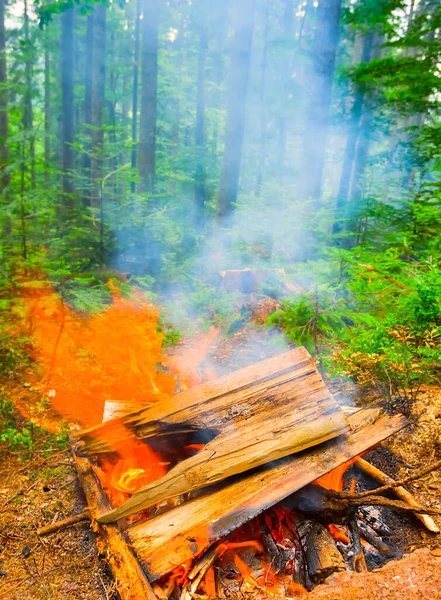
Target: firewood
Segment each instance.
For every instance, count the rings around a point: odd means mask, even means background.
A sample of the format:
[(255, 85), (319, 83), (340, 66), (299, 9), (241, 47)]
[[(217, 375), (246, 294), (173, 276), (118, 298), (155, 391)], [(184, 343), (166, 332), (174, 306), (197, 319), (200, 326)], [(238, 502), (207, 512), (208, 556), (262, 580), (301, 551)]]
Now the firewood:
[(116, 586), (122, 598), (126, 600), (138, 600), (142, 598), (148, 600), (158, 600), (151, 587), (137, 560), (131, 551), (117, 525), (99, 526), (94, 519), (99, 512), (108, 509), (108, 501), (99, 483), (88, 459), (75, 456), (76, 465), (78, 476), (86, 498), (92, 520), (92, 527), (96, 534), (96, 545), (99, 552), (106, 560), (114, 577)]
[(137, 555), (141, 559), (151, 581), (169, 572), (177, 565), (181, 564), (202, 552), (213, 543), (241, 525), (331, 470), (383, 440), (407, 425), (406, 419), (401, 416), (377, 418), (378, 411), (368, 409), (355, 414), (348, 418), (352, 431), (350, 435), (313, 449), (301, 455), (289, 457), (268, 468), (252, 473), (233, 483), (226, 484), (222, 488), (195, 499), (147, 522), (130, 527), (127, 532)]
[[(229, 477), (298, 452), (332, 439), (348, 429), (341, 412), (322, 414), (322, 408), (314, 400), (313, 396), (303, 398), (296, 404), (289, 402), (290, 390), (286, 390), (287, 403), (278, 408), (274, 407), (271, 413), (263, 415), (259, 413), (247, 419), (243, 427), (220, 435), (210, 442), (197, 454), (179, 463), (159, 480), (143, 487), (120, 507), (97, 518), (100, 523), (109, 523), (151, 507), (169, 498), (203, 488)], [(277, 393), (280, 397), (284, 392), (284, 386), (278, 386)], [(287, 405), (291, 410), (287, 412)]]
[[(225, 431), (234, 429), (251, 415), (266, 414), (278, 402), (286, 403), (288, 413), (292, 403), (298, 402), (299, 398), (309, 395), (312, 402), (316, 401), (320, 406), (321, 411), (338, 412), (340, 408), (331, 396), (319, 374), (309, 353), (301, 347), (236, 371), (175, 395), (169, 400), (150, 403), (142, 410), (107, 422), (79, 433), (79, 439), (84, 442), (84, 451), (90, 455), (112, 451), (116, 444), (129, 436), (152, 439), (155, 435), (154, 423), (183, 425), (187, 423), (199, 428)], [(283, 385), (290, 390), (290, 395), (277, 393), (278, 387)]]
[(89, 510), (82, 511), (83, 512), (55, 522), (46, 526), (37, 529), (37, 535), (42, 537), (61, 530), (83, 521), (90, 520), (91, 516)]
[[(385, 485), (392, 486), (394, 493), (400, 498), (412, 507), (419, 507), (418, 502), (410, 492), (400, 485), (392, 478), (376, 467), (372, 465), (367, 461), (361, 458), (358, 458), (355, 464), (368, 475)], [(428, 530), (434, 533), (440, 533), (440, 530), (432, 518), (428, 515), (415, 513), (415, 515), (424, 525)]]
[(314, 583), (320, 583), (334, 572), (346, 570), (346, 566), (342, 556), (337, 548), (334, 540), (326, 527), (316, 521), (312, 521), (299, 516), (296, 520), (296, 526), (302, 546), (304, 554), (306, 558), (309, 576)]

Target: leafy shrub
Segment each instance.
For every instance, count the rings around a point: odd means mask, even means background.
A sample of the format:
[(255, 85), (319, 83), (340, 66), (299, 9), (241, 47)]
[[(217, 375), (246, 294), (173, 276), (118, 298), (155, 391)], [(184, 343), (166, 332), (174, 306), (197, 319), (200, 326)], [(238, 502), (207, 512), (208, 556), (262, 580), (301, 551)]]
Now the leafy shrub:
[[(335, 261), (336, 255), (331, 258), (331, 266), (321, 267), (308, 291), (300, 297), (284, 301), (281, 310), (270, 316), (268, 324), (281, 326), (292, 342), (304, 345), (329, 367), (330, 371), (352, 377), (361, 385), (375, 386), (389, 399), (398, 395), (414, 400), (423, 383), (437, 382), (441, 336), (441, 273), (435, 260), (423, 263), (409, 263), (395, 250), (376, 255), (356, 250), (339, 253), (339, 261)], [(329, 282), (318, 285), (314, 280), (325, 281)]]

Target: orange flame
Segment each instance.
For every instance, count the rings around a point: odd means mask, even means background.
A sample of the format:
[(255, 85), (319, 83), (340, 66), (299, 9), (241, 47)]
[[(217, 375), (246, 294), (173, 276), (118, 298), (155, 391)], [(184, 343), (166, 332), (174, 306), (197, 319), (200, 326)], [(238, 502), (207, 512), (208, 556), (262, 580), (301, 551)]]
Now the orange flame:
[(343, 491), (344, 479), (344, 475), (349, 468), (355, 463), (357, 457), (349, 460), (338, 467), (334, 469), (325, 475), (317, 479), (315, 483), (327, 489), (335, 491)]
[[(214, 330), (197, 338), (196, 343), (179, 351), (175, 358), (165, 357), (162, 352), (163, 335), (158, 326), (159, 311), (140, 290), (133, 290), (128, 298), (123, 297), (112, 280), (108, 283), (111, 294), (111, 304), (99, 313), (85, 317), (69, 308), (44, 277), (34, 275), (31, 281), (22, 281), (23, 294), (21, 312), (25, 316), (24, 321), (34, 341), (35, 357), (40, 367), (39, 379), (34, 384), (49, 400), (59, 414), (69, 421), (76, 421), (87, 427), (99, 424), (102, 420), (106, 399), (138, 406), (157, 401), (169, 401), (176, 391), (177, 373), (184, 376), (183, 385), (189, 387), (213, 376), (213, 373), (197, 372), (218, 332)], [(131, 438), (125, 443), (111, 445), (118, 460), (104, 460), (97, 471), (106, 490), (112, 490), (112, 503), (119, 504), (141, 487), (163, 476), (168, 465), (146, 444), (136, 439), (121, 423), (122, 439)], [(191, 453), (200, 450), (199, 446), (186, 448)], [(158, 367), (162, 364), (171, 366), (172, 371)]]

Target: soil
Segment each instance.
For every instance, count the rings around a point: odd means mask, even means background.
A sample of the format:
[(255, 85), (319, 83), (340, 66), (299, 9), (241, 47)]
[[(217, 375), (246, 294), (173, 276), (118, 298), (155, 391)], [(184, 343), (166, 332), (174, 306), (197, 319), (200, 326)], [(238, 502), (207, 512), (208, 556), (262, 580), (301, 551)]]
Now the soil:
[(115, 600), (120, 597), (113, 594), (114, 588), (106, 567), (97, 554), (93, 533), (87, 521), (41, 539), (36, 533), (38, 527), (83, 511), (85, 505), (69, 452), (55, 448), (47, 448), (46, 440), (39, 438), (30, 456), (24, 451), (12, 452), (0, 447), (0, 599), (5, 600), (34, 600), (38, 599), (71, 600)]
[(329, 577), (326, 583), (317, 587), (312, 593), (302, 596), (311, 600), (372, 600), (377, 599), (400, 600), (441, 600), (441, 557), (439, 552), (426, 549), (420, 549), (398, 561), (392, 561), (380, 570), (373, 571), (367, 574), (362, 574), (346, 571)]
[[(119, 597), (106, 568), (96, 551), (93, 533), (86, 522), (41, 539), (35, 534), (38, 527), (84, 510), (84, 502), (68, 450), (47, 449), (42, 439), (38, 441), (30, 457), (22, 451), (15, 453), (0, 447), (0, 600), (52, 599), (115, 600)], [(427, 532), (413, 516), (384, 511), (384, 519), (392, 530), (392, 536), (387, 541), (403, 559), (390, 562), (383, 568), (367, 574), (344, 572), (332, 577), (307, 596), (311, 599), (368, 600), (382, 598), (441, 600), (441, 536)], [(410, 420), (410, 426), (364, 457), (395, 478), (401, 478), (441, 458), (441, 387), (428, 387), (422, 390), (416, 403), (397, 398), (395, 406), (388, 404), (387, 410), (404, 409)], [(234, 357), (221, 343), (211, 359), (229, 370), (283, 351), (277, 340), (264, 333), (258, 343), (253, 335), (249, 341), (243, 332), (237, 332)], [(441, 472), (434, 472), (423, 479), (408, 486), (421, 504), (441, 509)], [(360, 396), (351, 384), (341, 383), (332, 387), (339, 401), (366, 405), (379, 399), (371, 396)], [(22, 405), (28, 392), (21, 387), (19, 394)], [(363, 480), (362, 487), (375, 487), (375, 482)], [(9, 397), (15, 396), (18, 390), (9, 390)], [(441, 519), (435, 516), (435, 520), (441, 528)]]

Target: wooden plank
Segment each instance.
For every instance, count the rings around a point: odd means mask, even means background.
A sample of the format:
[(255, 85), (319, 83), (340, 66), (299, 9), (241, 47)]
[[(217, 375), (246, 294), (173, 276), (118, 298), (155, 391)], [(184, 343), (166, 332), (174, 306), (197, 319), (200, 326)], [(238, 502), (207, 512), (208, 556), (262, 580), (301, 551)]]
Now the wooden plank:
[[(153, 435), (151, 424), (156, 421), (175, 424), (189, 422), (198, 427), (211, 429), (233, 427), (258, 407), (265, 411), (269, 404), (262, 405), (262, 399), (271, 396), (271, 390), (284, 383), (291, 381), (297, 385), (304, 378), (317, 373), (315, 365), (310, 355), (305, 348), (301, 347), (236, 371), (175, 395), (170, 400), (148, 403), (144, 409), (80, 432), (78, 438), (85, 443), (84, 450), (91, 455), (112, 450), (116, 444), (131, 434), (145, 439)], [(322, 380), (320, 384), (324, 389)]]
[(96, 535), (96, 544), (98, 551), (109, 566), (115, 580), (116, 587), (122, 600), (158, 600), (139, 563), (124, 538), (118, 526), (114, 525), (99, 526), (93, 518), (100, 512), (109, 508), (109, 504), (88, 459), (79, 457), (74, 454), (78, 476), (84, 492), (92, 520), (92, 527)]
[(304, 453), (279, 461), (277, 465), (266, 470), (253, 473), (212, 493), (195, 499), (145, 523), (129, 528), (128, 535), (151, 581), (153, 581), (204, 550), (210, 545), (257, 515), (328, 472), (380, 442), (401, 429), (408, 423), (403, 416), (375, 418), (377, 411), (365, 410), (348, 417), (352, 431), (350, 435), (345, 436)]
[(257, 396), (259, 400), (251, 414), (244, 415), (234, 428), (227, 429), (205, 445), (203, 449), (195, 455), (180, 462), (163, 477), (140, 489), (120, 507), (98, 518), (100, 523), (112, 522), (160, 503), (172, 497), (203, 488), (234, 475), (301, 451), (338, 436), (348, 430), (346, 418), (326, 388), (318, 372), (314, 372), (296, 382), (290, 381), (276, 386), (270, 391), (259, 392)]

